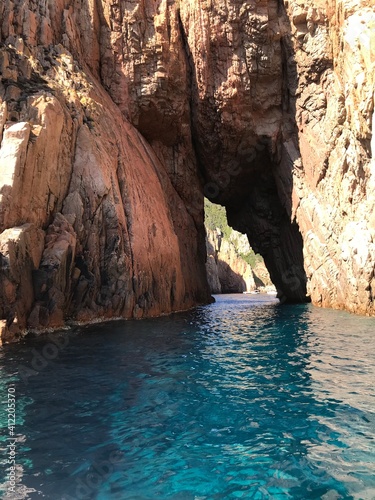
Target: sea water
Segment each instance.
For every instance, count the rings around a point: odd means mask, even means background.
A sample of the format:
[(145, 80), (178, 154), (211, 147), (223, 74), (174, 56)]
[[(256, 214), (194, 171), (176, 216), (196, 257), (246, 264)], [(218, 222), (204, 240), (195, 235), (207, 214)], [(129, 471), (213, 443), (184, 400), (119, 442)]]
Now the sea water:
[[(271, 296), (225, 295), (216, 297), (216, 303), (187, 312), (150, 320), (113, 322), (69, 330), (7, 346), (0, 351), (2, 496), (13, 499), (172, 499), (179, 500), (228, 499), (375, 499), (375, 493), (375, 398), (374, 319), (304, 305), (284, 306)], [(15, 399), (16, 421), (12, 436), (6, 409), (9, 388)], [(9, 459), (14, 459), (15, 469), (10, 481)]]

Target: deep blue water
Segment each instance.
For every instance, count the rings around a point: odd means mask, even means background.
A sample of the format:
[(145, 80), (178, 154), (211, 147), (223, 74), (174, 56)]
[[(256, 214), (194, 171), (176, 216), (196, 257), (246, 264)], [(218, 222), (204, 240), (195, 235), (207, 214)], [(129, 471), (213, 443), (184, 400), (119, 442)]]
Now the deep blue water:
[[(8, 388), (14, 384), (16, 400), (16, 488), (3, 498), (87, 499), (172, 499), (179, 500), (228, 499), (375, 499), (375, 357), (375, 320), (335, 311), (318, 309), (310, 305), (281, 306), (271, 296), (228, 295), (217, 297), (217, 303), (188, 312), (151, 320), (114, 322), (66, 331), (3, 348), (0, 352), (2, 424), (1, 458), (7, 459), (8, 433), (5, 406)], [(0, 482), (6, 481), (4, 465)]]

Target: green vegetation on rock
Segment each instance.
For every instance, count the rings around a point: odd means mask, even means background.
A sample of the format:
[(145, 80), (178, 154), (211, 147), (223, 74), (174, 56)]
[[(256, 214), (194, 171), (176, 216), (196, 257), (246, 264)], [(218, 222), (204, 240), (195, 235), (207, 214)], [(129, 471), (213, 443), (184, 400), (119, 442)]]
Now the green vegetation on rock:
[(224, 207), (216, 204), (214, 204), (207, 199), (205, 199), (204, 209), (205, 207), (205, 224), (207, 229), (214, 230), (219, 229), (223, 235), (223, 239), (229, 241), (233, 244), (238, 255), (244, 260), (253, 268), (259, 263), (263, 263), (262, 257), (254, 252), (248, 244), (246, 244), (245, 248), (250, 250), (244, 252), (243, 235), (232, 229), (227, 222), (226, 211)]
[(255, 266), (259, 263), (263, 263), (263, 259), (261, 255), (257, 254), (251, 249), (248, 253), (240, 253), (239, 255), (249, 264), (251, 268), (255, 268)]
[(213, 230), (220, 229), (224, 236), (224, 238), (229, 240), (231, 234), (233, 230), (230, 227), (227, 222), (226, 211), (224, 207), (220, 205), (214, 204), (205, 198), (204, 202), (205, 218), (205, 225), (208, 229)]

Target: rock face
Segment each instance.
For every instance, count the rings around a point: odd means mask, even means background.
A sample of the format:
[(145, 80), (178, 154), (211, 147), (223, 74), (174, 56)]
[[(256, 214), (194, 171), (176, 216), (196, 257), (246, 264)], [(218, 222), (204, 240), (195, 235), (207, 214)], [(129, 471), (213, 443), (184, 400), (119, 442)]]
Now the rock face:
[(207, 230), (207, 240), (206, 238), (207, 254), (206, 270), (211, 293), (217, 294), (224, 293), (240, 293), (254, 290), (256, 286), (251, 266), (239, 255), (234, 244), (230, 241), (224, 239), (220, 231)]
[(98, 0), (6, 0), (0, 3), (0, 246), (1, 250), (0, 309), (4, 337), (12, 338), (28, 327), (56, 327), (69, 318), (85, 321), (98, 317), (143, 317), (185, 308), (210, 300), (204, 269), (205, 239), (203, 220), (203, 194), (226, 207), (230, 224), (247, 235), (254, 250), (262, 254), (282, 300), (304, 301), (308, 293), (315, 304), (374, 314), (375, 219), (374, 214), (375, 169), (373, 159), (375, 27), (374, 0), (292, 0), (284, 5), (278, 0), (144, 0), (140, 1)]
[(293, 104), (298, 132), (295, 136), (292, 149), (286, 144), (285, 150), (294, 151), (287, 160), (293, 160), (293, 211), (296, 215), (304, 240), (305, 267), (308, 279), (308, 290), (314, 303), (327, 307), (344, 308), (354, 312), (375, 314), (375, 282), (374, 278), (375, 250), (375, 196), (374, 130), (375, 36), (375, 0), (366, 1), (346, 0), (333, 2), (291, 2), (287, 8), (291, 31), (289, 50), (294, 53), (297, 78), (289, 73), (289, 84), (293, 91)]
[(291, 1), (283, 5), (275, 0), (238, 2), (217, 1), (207, 2), (183, 1), (181, 13), (191, 66), (193, 127), (197, 156), (205, 178), (205, 193), (210, 199), (226, 206), (230, 225), (247, 234), (254, 250), (262, 254), (281, 298), (288, 300), (303, 300), (307, 292), (315, 304), (371, 314), (375, 313), (374, 298), (375, 229), (374, 220), (374, 82), (375, 68), (374, 1)]
[(254, 291), (256, 289), (266, 292), (275, 290), (267, 270), (262, 259), (255, 261), (251, 266), (246, 257), (253, 253), (246, 236), (232, 230), (228, 238), (218, 227), (215, 231), (206, 227), (206, 240), (207, 256), (206, 267), (207, 277), (211, 293), (215, 294), (228, 293), (238, 293)]
[(2, 321), (3, 339), (8, 340), (16, 337), (27, 328), (45, 328), (61, 326), (67, 318), (86, 321), (99, 317), (140, 317), (157, 315), (187, 308), (210, 300), (204, 269), (205, 246), (200, 233), (203, 227), (203, 194), (199, 195), (202, 207), (191, 215), (169, 179), (164, 165), (147, 142), (129, 122), (105, 89), (107, 78), (115, 83), (106, 55), (107, 43), (106, 18), (94, 2), (59, 2), (7, 1), (0, 5), (1, 32), (0, 65), (1, 74), (0, 225), (1, 276), (0, 310)]
[(226, 206), (230, 225), (241, 232), (247, 234), (252, 248), (263, 256), (272, 278), (283, 300), (301, 301), (306, 299), (306, 278), (303, 265), (302, 240), (296, 221), (291, 212), (292, 171), (290, 167), (279, 175), (279, 147), (283, 142), (283, 129), (290, 123), (291, 133), (295, 133), (292, 116), (285, 118), (285, 95), (287, 88), (283, 78), (287, 68), (282, 27), (283, 11), (277, 0), (248, 1), (244, 2), (219, 0), (214, 2), (200, 2), (200, 10), (194, 1), (183, 2), (181, 9), (184, 31), (190, 51), (190, 61), (192, 76), (192, 103), (193, 125), (197, 156), (205, 177), (205, 194), (210, 199)]

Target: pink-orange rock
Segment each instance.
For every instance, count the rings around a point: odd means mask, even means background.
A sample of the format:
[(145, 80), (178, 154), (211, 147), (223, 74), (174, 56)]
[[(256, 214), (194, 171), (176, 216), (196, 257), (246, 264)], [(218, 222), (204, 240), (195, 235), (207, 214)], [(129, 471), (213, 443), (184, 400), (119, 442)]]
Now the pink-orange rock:
[(0, 270), (1, 274), (0, 289), (0, 306), (3, 321), (1, 339), (9, 342), (13, 337), (20, 338), (27, 325), (26, 321), (34, 302), (33, 272), (40, 266), (44, 244), (44, 231), (31, 224), (24, 225), (4, 230), (0, 235)]
[[(5, 318), (4, 339), (11, 340), (11, 325), (16, 323), (21, 331), (28, 327), (36, 329), (61, 326), (67, 317), (85, 321), (100, 317), (135, 317), (152, 316), (188, 308), (210, 299), (204, 271), (204, 256), (198, 258), (202, 242), (197, 221), (204, 218), (202, 207), (192, 219), (170, 181), (165, 168), (148, 143), (129, 123), (105, 90), (99, 75), (100, 51), (107, 48), (99, 43), (100, 22), (105, 22), (94, 1), (79, 10), (70, 2), (50, 3), (19, 2), (2, 4), (2, 38), (7, 48), (1, 47), (1, 73), (5, 77), (0, 88), (2, 141), (0, 151), (2, 256), (10, 264), (1, 268), (1, 315)], [(29, 224), (42, 235), (39, 262), (31, 265), (21, 251), (15, 262), (9, 249), (9, 239), (21, 224)], [(25, 268), (25, 278), (19, 275), (19, 269)]]

